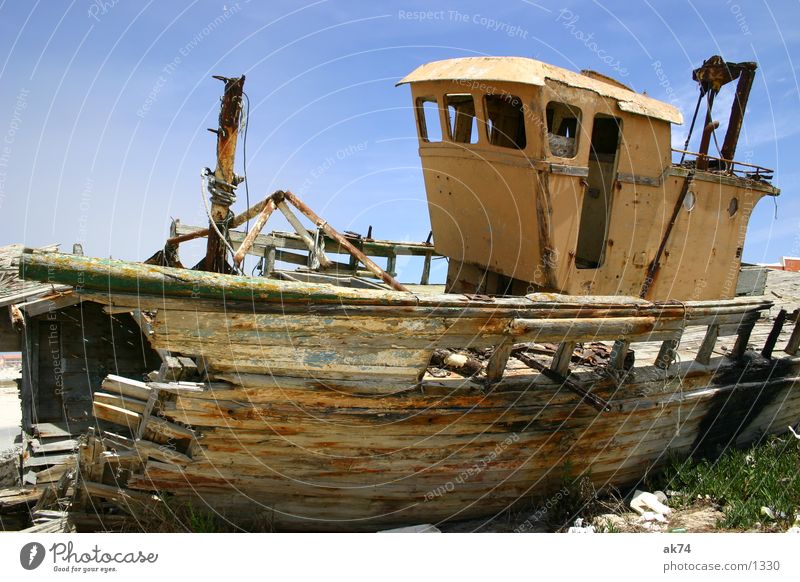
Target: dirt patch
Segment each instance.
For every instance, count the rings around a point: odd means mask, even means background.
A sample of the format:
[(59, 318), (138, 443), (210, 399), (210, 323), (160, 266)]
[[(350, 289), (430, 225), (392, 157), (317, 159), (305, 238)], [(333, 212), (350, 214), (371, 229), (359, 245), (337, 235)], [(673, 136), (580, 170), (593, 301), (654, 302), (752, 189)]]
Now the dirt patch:
[(721, 531), (717, 524), (724, 518), (724, 514), (717, 506), (705, 505), (699, 505), (684, 509), (677, 510), (668, 515), (666, 523), (655, 521), (645, 521), (637, 513), (607, 514), (596, 517), (592, 523), (598, 532), (627, 533), (685, 532), (690, 533), (707, 533)]

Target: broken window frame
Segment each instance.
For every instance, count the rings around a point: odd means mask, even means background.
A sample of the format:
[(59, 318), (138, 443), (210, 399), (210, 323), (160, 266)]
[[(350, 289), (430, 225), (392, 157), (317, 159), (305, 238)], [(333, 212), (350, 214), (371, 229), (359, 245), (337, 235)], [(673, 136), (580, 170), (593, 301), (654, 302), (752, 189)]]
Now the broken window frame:
[[(420, 141), (424, 143), (440, 143), (444, 140), (445, 134), (442, 129), (442, 108), (436, 96), (429, 95), (418, 97), (415, 102), (415, 108), (417, 120), (417, 126)], [(432, 103), (436, 106), (438, 129), (438, 139), (431, 139), (428, 126), (428, 119), (425, 107), (425, 103)]]
[[(545, 120), (547, 143), (547, 150), (550, 156), (565, 159), (573, 159), (577, 157), (580, 145), (580, 136), (582, 129), (582, 122), (583, 112), (580, 107), (555, 99), (550, 99), (545, 106)], [(575, 122), (572, 154), (571, 156), (559, 155), (560, 152), (554, 151), (551, 144), (551, 136), (556, 137), (567, 137), (569, 140), (569, 136), (559, 133), (554, 133), (551, 131), (553, 120), (548, 113), (553, 105), (563, 108), (574, 114), (572, 118)], [(564, 117), (560, 120), (563, 125)]]
[[(446, 116), (449, 140), (455, 143), (469, 145), (473, 145), (479, 143), (481, 139), (476, 104), (474, 95), (467, 93), (446, 93), (444, 97), (445, 114)], [(472, 113), (460, 111), (456, 105), (451, 104), (451, 99), (456, 97), (461, 98), (465, 101), (468, 99), (472, 106)], [(469, 137), (467, 140), (459, 139), (459, 134), (465, 127), (469, 127)], [(462, 126), (461, 124), (468, 119), (468, 124)], [(451, 107), (453, 108), (454, 114), (451, 114)]]
[[(519, 96), (507, 93), (495, 94), (485, 94), (483, 100), (483, 114), (484, 138), (488, 144), (506, 149), (525, 151), (528, 142), (524, 101)], [(496, 125), (492, 117), (492, 106), (490, 106), (490, 101), (499, 100), (508, 104), (519, 113), (519, 117), (515, 131), (515, 135), (511, 136), (508, 132), (502, 130), (498, 130), (498, 135), (503, 137), (509, 144), (501, 143), (497, 143), (492, 139)], [(518, 103), (518, 107), (514, 106)]]

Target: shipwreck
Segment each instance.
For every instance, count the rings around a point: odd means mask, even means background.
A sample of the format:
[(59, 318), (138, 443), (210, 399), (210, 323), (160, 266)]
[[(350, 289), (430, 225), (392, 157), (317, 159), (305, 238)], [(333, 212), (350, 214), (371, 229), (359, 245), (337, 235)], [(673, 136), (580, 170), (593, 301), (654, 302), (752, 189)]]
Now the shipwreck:
[[(767, 168), (735, 161), (735, 152), (756, 65), (711, 58), (693, 73), (700, 91), (689, 134), (698, 126), (698, 151), (671, 149), (672, 125), (684, 121), (679, 110), (593, 71), (571, 72), (530, 58), (457, 58), (423, 65), (399, 82), (410, 86), (433, 238), (419, 243), (385, 241), (338, 231), (290, 191), (278, 191), (237, 215), (231, 210), (241, 178), (233, 171), (245, 78), (220, 78), (225, 84), (217, 134), (217, 166), (203, 172), (210, 198), (208, 227), (175, 224), (164, 248), (142, 264), (41, 250), (24, 250), (18, 265), (21, 280), (50, 285), (49, 295), (20, 308), (25, 346), (42, 340), (35, 319), (49, 313), (86, 313), (126, 339), (126, 368), (93, 370), (72, 386), (86, 395), (72, 461), (51, 481), (79, 529), (141, 527), (181, 502), (214, 512), (242, 529), (373, 530), (403, 524), (487, 517), (561, 487), (564, 479), (588, 478), (598, 487), (632, 485), (674, 454), (710, 454), (784, 430), (800, 418), (798, 317), (781, 309), (770, 323), (764, 318), (774, 304), (739, 281), (744, 236), (752, 210), (761, 197), (779, 195)], [(714, 96), (735, 80), (735, 99), (719, 156), (711, 156)], [(419, 285), (398, 282), (394, 268), (399, 255), (418, 256), (423, 263)], [(192, 269), (180, 264), (179, 244), (207, 237), (207, 255)], [(429, 284), (431, 259), (445, 256), (449, 265), (444, 287)], [(22, 383), (33, 394), (39, 366), (53, 363), (25, 357)], [(261, 232), (274, 212), (284, 214), (296, 232)], [(260, 276), (242, 275), (240, 266), (247, 255), (259, 258)], [(35, 434), (37, 419), (28, 410), (25, 426)], [(82, 330), (89, 342), (101, 331)], [(54, 407), (37, 398), (39, 411)], [(59, 302), (49, 312), (42, 301)]]

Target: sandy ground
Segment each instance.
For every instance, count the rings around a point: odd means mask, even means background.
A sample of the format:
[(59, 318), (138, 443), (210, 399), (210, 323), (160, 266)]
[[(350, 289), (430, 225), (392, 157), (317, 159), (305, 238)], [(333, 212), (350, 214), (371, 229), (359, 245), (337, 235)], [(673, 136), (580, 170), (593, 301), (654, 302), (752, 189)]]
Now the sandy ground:
[(15, 440), (20, 434), (21, 411), (17, 388), (12, 375), (3, 374), (0, 378), (0, 452), (13, 447)]

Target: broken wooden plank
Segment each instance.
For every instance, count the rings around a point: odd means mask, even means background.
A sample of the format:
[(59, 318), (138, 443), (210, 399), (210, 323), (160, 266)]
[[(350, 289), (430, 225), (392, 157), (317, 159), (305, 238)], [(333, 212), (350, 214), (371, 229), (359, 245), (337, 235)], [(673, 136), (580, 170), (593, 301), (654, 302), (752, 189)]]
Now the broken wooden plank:
[(75, 455), (71, 454), (64, 454), (60, 455), (54, 455), (32, 456), (27, 457), (23, 462), (23, 468), (38, 467), (43, 467), (57, 465), (63, 465), (69, 462), (75, 458)]
[(0, 490), (0, 509), (6, 510), (25, 505), (32, 505), (38, 502), (44, 492), (44, 488), (12, 488)]
[(275, 199), (274, 195), (268, 198), (266, 203), (257, 217), (253, 227), (248, 233), (234, 255), (234, 261), (237, 267), (241, 265), (244, 258), (254, 244), (256, 238), (261, 232), (267, 221), (276, 208)]
[(117, 501), (130, 502), (152, 506), (157, 505), (160, 501), (156, 496), (138, 491), (134, 491), (113, 486), (98, 482), (90, 481), (82, 481), (80, 485), (89, 495)]
[(34, 434), (40, 438), (69, 438), (77, 435), (86, 430), (88, 423), (65, 423), (34, 423), (32, 427)]
[(146, 401), (150, 395), (150, 390), (144, 382), (139, 381), (111, 374), (109, 374), (103, 381), (102, 386), (104, 390), (117, 393), (131, 398)]
[(204, 383), (183, 382), (157, 382), (147, 382), (148, 386), (156, 390), (174, 394), (186, 394), (201, 393), (206, 391), (206, 387)]
[(129, 428), (134, 433), (138, 427), (141, 418), (141, 414), (120, 407), (95, 401), (93, 404), (93, 413), (95, 418), (106, 421)]
[(137, 440), (135, 444), (136, 451), (141, 454), (144, 458), (150, 457), (159, 461), (170, 463), (183, 466), (193, 463), (192, 459), (186, 455), (175, 450), (165, 445), (159, 445), (150, 441), (144, 440)]
[(78, 441), (75, 439), (68, 439), (45, 443), (43, 443), (38, 439), (32, 439), (29, 444), (34, 454), (43, 454), (55, 452), (72, 451), (76, 450), (78, 446)]
[(172, 423), (161, 418), (151, 417), (147, 425), (147, 430), (150, 430), (156, 434), (168, 438), (180, 440), (190, 439), (194, 439), (195, 435), (193, 431), (185, 427)]
[(94, 392), (94, 401), (97, 402), (114, 406), (138, 413), (143, 413), (147, 403), (138, 399), (101, 392)]
[(151, 392), (147, 401), (142, 411), (142, 420), (135, 432), (135, 440), (138, 441), (143, 438), (147, 426), (159, 395), (159, 390), (155, 388), (151, 388)]

